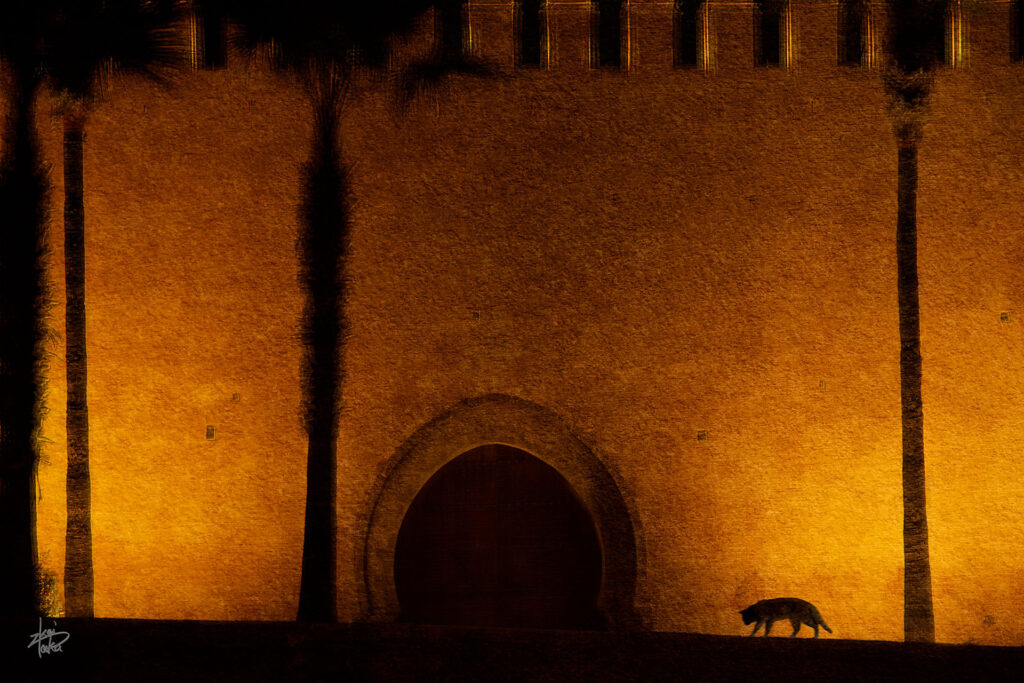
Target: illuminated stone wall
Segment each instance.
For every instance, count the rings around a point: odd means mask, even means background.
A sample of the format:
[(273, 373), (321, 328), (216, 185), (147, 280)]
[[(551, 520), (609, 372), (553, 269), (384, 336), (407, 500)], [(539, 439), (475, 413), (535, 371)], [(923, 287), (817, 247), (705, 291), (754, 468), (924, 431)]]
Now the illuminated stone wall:
[[(794, 2), (791, 68), (753, 67), (751, 5), (724, 3), (710, 7), (714, 72), (672, 68), (670, 4), (629, 2), (628, 70), (591, 70), (587, 7), (549, 2), (547, 69), (514, 70), (510, 5), (474, 1), (470, 8), (473, 50), (513, 77), (456, 81), (399, 112), (391, 94), (354, 96), (346, 112), (343, 151), (352, 171), (355, 206), (345, 410), (340, 426), (338, 494), (340, 612), (344, 620), (367, 614), (363, 553), (370, 514), (390, 462), (419, 428), (465, 399), (496, 393), (531, 401), (553, 414), (601, 461), (620, 488), (638, 537), (637, 612), (653, 629), (745, 634), (736, 611), (761, 598), (793, 594), (815, 602), (839, 638), (902, 638), (902, 566), (898, 341), (895, 268), (896, 152), (877, 70), (836, 66), (835, 4)], [(87, 278), (96, 614), (107, 618), (293, 619), (297, 604), (304, 496), (305, 443), (299, 418), (297, 317), (301, 309), (294, 253), (299, 168), (309, 143), (310, 113), (297, 85), (234, 61), (227, 70), (185, 75), (171, 88), (134, 84), (114, 88), (91, 114), (86, 143)], [(919, 224), (926, 451), (937, 639), (1021, 645), (1024, 460), (1018, 458), (1024, 367), (1020, 158), (1024, 152), (1024, 67), (1010, 63), (1007, 3), (983, 3), (967, 17), (967, 66), (940, 73), (920, 153)], [(63, 566), (63, 348), (53, 364), (39, 515), (41, 553), (55, 571)], [(44, 105), (39, 120), (54, 180), (53, 278), (62, 301), (59, 124)], [(430, 44), (425, 34), (411, 44), (412, 53)]]

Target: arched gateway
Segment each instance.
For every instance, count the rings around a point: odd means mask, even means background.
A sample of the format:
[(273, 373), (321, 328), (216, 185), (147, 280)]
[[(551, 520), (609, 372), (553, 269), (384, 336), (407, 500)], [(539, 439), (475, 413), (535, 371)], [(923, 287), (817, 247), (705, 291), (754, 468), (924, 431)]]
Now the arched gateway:
[[(364, 576), (372, 620), (406, 619), (435, 623), (517, 626), (589, 627), (605, 623), (623, 628), (637, 625), (633, 607), (639, 558), (633, 524), (622, 494), (608, 470), (556, 415), (535, 403), (504, 395), (490, 395), (465, 401), (416, 431), (394, 455), (372, 511), (365, 541)], [(524, 548), (520, 554), (509, 547), (518, 543)]]

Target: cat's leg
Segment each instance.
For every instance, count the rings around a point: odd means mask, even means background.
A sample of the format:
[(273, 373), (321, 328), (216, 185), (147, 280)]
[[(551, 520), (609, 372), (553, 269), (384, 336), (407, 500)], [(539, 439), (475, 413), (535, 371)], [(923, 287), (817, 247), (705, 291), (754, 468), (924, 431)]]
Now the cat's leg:
[(759, 620), (755, 622), (754, 628), (749, 637), (753, 637), (761, 626), (762, 622)]
[(769, 617), (766, 621), (764, 637), (768, 637), (773, 624), (773, 619)]
[(817, 623), (816, 622), (813, 626), (814, 630), (814, 638), (818, 638), (819, 631), (819, 627)]
[(790, 618), (791, 625), (793, 626), (793, 632), (790, 637), (792, 638), (796, 636), (799, 631), (801, 627), (801, 622), (799, 618), (792, 617), (794, 618)]

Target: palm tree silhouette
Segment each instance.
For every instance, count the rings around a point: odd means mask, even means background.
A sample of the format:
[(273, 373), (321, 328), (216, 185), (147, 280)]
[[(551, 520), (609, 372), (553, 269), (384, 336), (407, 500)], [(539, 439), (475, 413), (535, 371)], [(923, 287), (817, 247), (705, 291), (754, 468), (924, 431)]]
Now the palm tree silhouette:
[(40, 603), (36, 588), (35, 478), (39, 454), (38, 436), (44, 395), (46, 318), (49, 301), (45, 278), (47, 211), (46, 200), (47, 184), (34, 129), (35, 106), (40, 84), (41, 67), (35, 38), (48, 20), (47, 8), (36, 2), (20, 0), (4, 4), (0, 21), (0, 65), (3, 69), (8, 110), (2, 134), (3, 159), (0, 163), (0, 545), (4, 556), (0, 564), (0, 615), (22, 616), (40, 613)]
[(904, 628), (906, 641), (935, 642), (925, 491), (922, 384), (918, 287), (916, 201), (918, 176), (917, 151), (921, 136), (921, 125), (932, 86), (932, 72), (942, 59), (942, 43), (946, 6), (946, 0), (893, 0), (891, 24), (892, 64), (883, 76), (889, 99), (897, 145), (897, 281), (901, 351), (900, 356), (902, 437), (902, 473), (904, 520)]
[(89, 107), (109, 78), (134, 73), (159, 79), (161, 69), (175, 64), (181, 53), (170, 29), (175, 2), (140, 2), (136, 0), (67, 0), (52, 3), (52, 20), (40, 42), (47, 47), (42, 60), (48, 85), (54, 91), (63, 120), (64, 202), (66, 314), (67, 430), (68, 445), (66, 559), (64, 580), (66, 615), (85, 618), (93, 616), (93, 587), (87, 386), (86, 318), (85, 286), (84, 133)]
[(226, 16), (236, 25), (238, 42), (247, 53), (263, 55), (275, 67), (289, 70), (300, 77), (310, 103), (315, 126), (310, 155), (302, 170), (303, 199), (297, 250), (305, 302), (300, 334), (304, 345), (303, 384), (305, 429), (308, 437), (307, 466), (307, 492), (298, 619), (305, 621), (333, 621), (337, 620), (336, 587), (336, 488), (338, 417), (342, 407), (342, 391), (345, 377), (344, 346), (350, 330), (344, 303), (348, 295), (347, 270), (350, 248), (350, 201), (347, 170), (342, 159), (341, 112), (354, 75), (360, 69), (381, 69), (387, 64), (392, 38), (411, 31), (415, 20), (434, 4), (434, 0), (396, 0), (322, 3), (315, 0), (222, 0)]

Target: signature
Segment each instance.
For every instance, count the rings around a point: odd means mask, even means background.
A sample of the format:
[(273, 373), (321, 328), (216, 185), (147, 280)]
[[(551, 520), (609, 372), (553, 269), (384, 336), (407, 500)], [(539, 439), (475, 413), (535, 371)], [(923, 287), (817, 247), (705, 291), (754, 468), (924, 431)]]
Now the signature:
[[(43, 629), (42, 618), (39, 618), (39, 629), (38, 633), (31, 635), (31, 640), (28, 647), (37, 646), (38, 655), (41, 659), (43, 654), (49, 654), (53, 652), (62, 652), (61, 646), (70, 638), (69, 632), (57, 631), (54, 629)], [(54, 626), (58, 625), (55, 620)]]

